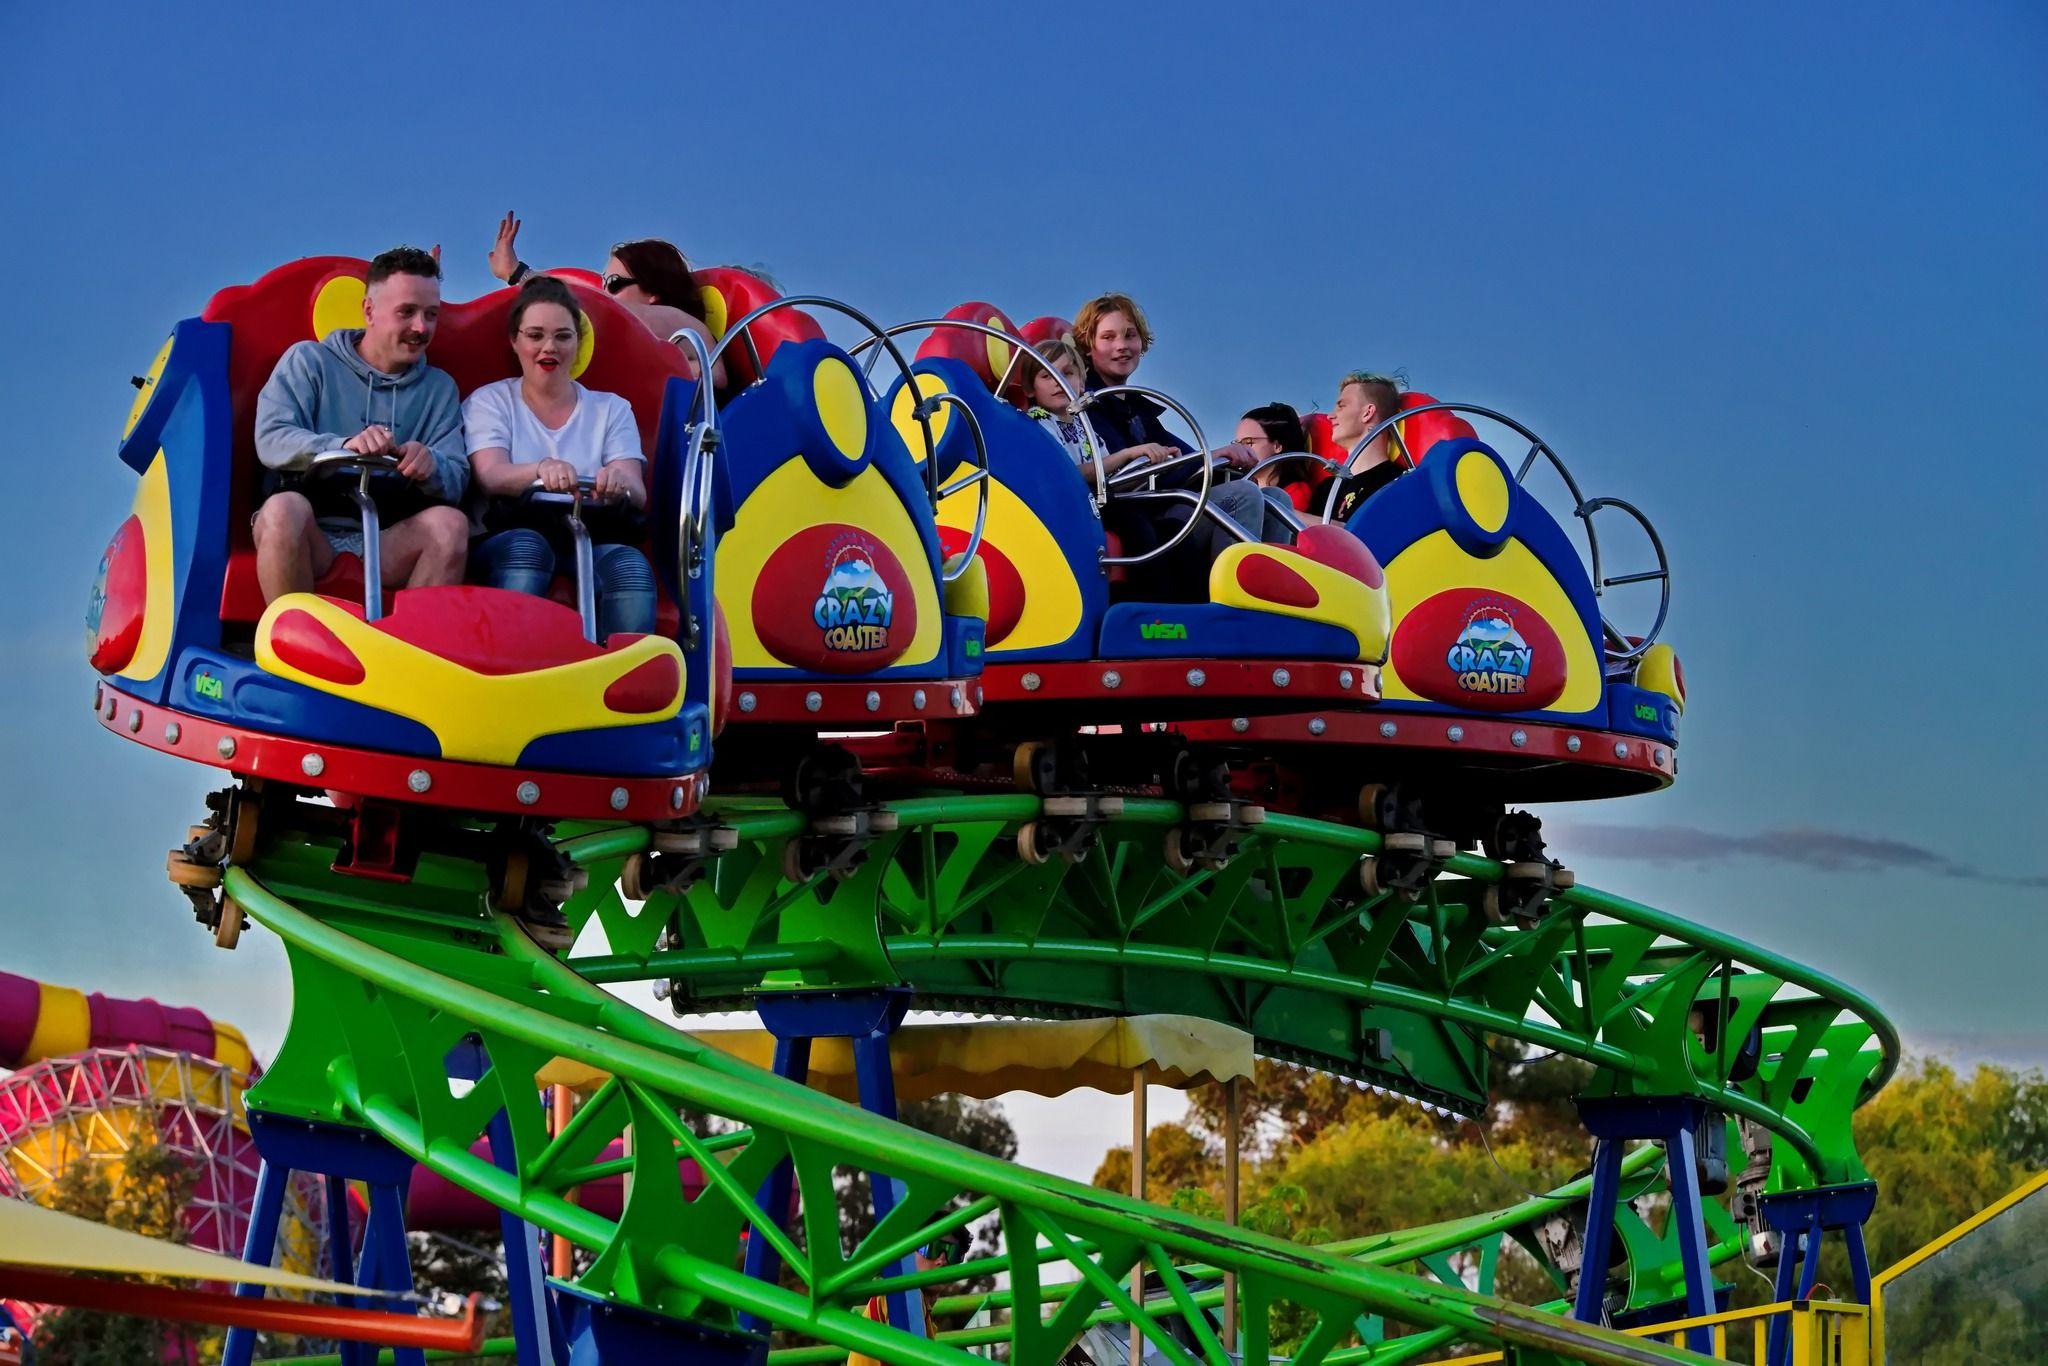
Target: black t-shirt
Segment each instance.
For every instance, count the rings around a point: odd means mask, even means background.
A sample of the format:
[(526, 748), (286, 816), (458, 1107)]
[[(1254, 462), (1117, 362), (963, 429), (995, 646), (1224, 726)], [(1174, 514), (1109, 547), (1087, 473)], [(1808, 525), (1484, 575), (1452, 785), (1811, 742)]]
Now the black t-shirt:
[(1344, 524), (1375, 493), (1401, 475), (1404, 467), (1389, 459), (1360, 472), (1340, 476), (1336, 507), (1331, 520)]

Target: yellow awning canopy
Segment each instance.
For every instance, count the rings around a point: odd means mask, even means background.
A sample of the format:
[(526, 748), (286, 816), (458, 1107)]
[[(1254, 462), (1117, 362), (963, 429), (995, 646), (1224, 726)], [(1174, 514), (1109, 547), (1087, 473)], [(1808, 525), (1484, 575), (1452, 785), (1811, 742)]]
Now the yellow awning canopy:
[(189, 1280), (256, 1283), (275, 1288), (350, 1295), (383, 1294), (156, 1240), (17, 1199), (0, 1198), (0, 1263), (71, 1272), (99, 1272)]
[[(1125, 1095), (1141, 1070), (1147, 1083), (1181, 1089), (1253, 1075), (1254, 1059), (1251, 1034), (1198, 1017), (1157, 1014), (1084, 1020), (939, 1023), (905, 1026), (891, 1037), (891, 1056), (898, 1100), (912, 1102), (948, 1092), (986, 1100), (1019, 1090), (1052, 1097), (1085, 1087)], [(858, 1100), (851, 1043), (844, 1039), (818, 1039), (812, 1044), (810, 1086), (845, 1101)], [(692, 1030), (693, 1038), (766, 1070), (773, 1065), (774, 1037), (762, 1029)], [(587, 1092), (607, 1079), (603, 1071), (559, 1057), (542, 1070), (536, 1080)]]

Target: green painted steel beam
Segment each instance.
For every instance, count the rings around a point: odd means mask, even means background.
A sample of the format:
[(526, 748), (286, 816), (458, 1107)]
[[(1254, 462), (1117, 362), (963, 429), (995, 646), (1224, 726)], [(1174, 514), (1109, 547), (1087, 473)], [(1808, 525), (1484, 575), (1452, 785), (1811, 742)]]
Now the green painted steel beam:
[[(722, 1325), (742, 1310), (893, 1362), (968, 1363), (969, 1355), (862, 1318), (836, 1237), (789, 1245), (798, 1289), (747, 1279), (732, 1263), (742, 1226), (768, 1237), (771, 1225), (751, 1194), (775, 1163), (792, 1160), (807, 1209), (832, 1211), (834, 1170), (879, 1169), (904, 1183), (904, 1201), (863, 1246), (884, 1247), (943, 1224), (956, 1197), (985, 1198), (1010, 1228), (1031, 1229), (1061, 1248), (1067, 1269), (1095, 1289), (1119, 1282), (1134, 1263), (1205, 1263), (1237, 1274), (1257, 1337), (1264, 1330), (1260, 1306), (1286, 1300), (1303, 1306), (1318, 1326), (1298, 1359), (1311, 1366), (1336, 1350), (1361, 1314), (1385, 1314), (1471, 1339), (1613, 1363), (1691, 1360), (1686, 1354), (1540, 1314), (1500, 1301), (1182, 1215), (1003, 1163), (896, 1126), (730, 1059), (612, 998), (534, 947), (510, 921), (490, 921), (458, 868), (423, 862), (421, 888), (378, 887), (381, 906), (369, 906), (360, 881), (312, 871), (332, 851), (278, 849), (227, 875), (226, 892), (285, 942), (297, 1000), (327, 1007), (297, 1010), (277, 1065), (250, 1094), (251, 1107), (331, 1119), (371, 1129), (462, 1187), (598, 1253), (583, 1288), (653, 1310)], [(669, 1143), (637, 1144), (633, 1190), (616, 1222), (574, 1205), (562, 1181), (631, 1124), (636, 1133), (686, 1139), (675, 1116), (683, 1107), (728, 1117), (752, 1130), (745, 1147), (708, 1159), (711, 1183), (694, 1202), (683, 1201)], [(610, 1072), (570, 1130), (550, 1139), (532, 1103), (535, 1071), (558, 1056)], [(1014, 1327), (1011, 1357), (1020, 1366), (1055, 1360), (1098, 1303), (1077, 1294)], [(500, 1108), (512, 1121), (515, 1170), (505, 1173), (469, 1149)], [(458, 1096), (442, 1058), (464, 1040), (481, 1043), (492, 1066)], [(296, 885), (311, 909), (297, 908), (265, 884), (272, 871)], [(1035, 1255), (1013, 1269), (1036, 1282)]]

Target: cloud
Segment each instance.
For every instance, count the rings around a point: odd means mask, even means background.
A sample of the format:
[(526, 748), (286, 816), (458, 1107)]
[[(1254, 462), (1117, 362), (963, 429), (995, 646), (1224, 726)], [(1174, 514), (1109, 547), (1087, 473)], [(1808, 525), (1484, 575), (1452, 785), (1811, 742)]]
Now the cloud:
[(1627, 826), (1595, 823), (1553, 822), (1561, 845), (1599, 857), (1673, 863), (1715, 864), (1735, 859), (1757, 859), (1832, 873), (1914, 872), (1983, 884), (2029, 889), (2048, 889), (2048, 874), (2016, 875), (1970, 867), (1932, 849), (1900, 840), (1860, 835), (1808, 826), (1791, 826), (1743, 835), (1677, 825)]

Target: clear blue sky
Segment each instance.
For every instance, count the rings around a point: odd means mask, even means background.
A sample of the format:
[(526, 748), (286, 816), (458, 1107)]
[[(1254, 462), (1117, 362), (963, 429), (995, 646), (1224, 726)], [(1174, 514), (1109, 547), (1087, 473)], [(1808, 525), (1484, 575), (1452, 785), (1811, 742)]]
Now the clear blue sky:
[(2044, 1060), (2044, 760), (2042, 377), (2048, 361), (2048, 10), (2021, 4), (1713, 6), (749, 6), (481, 7), (464, 23), (368, 7), (4, 7), (0, 239), (16, 283), (0, 384), (16, 513), (0, 545), (9, 705), (0, 735), (0, 824), (9, 876), (0, 966), (69, 983), (204, 1004), (272, 1044), (283, 1022), (281, 957), (265, 936), (220, 955), (193, 928), (161, 873), (162, 853), (199, 809), (205, 774), (101, 734), (88, 718), (81, 617), (95, 562), (133, 487), (112, 451), (133, 374), (210, 293), (298, 255), (444, 242), (452, 298), (480, 293), (496, 216), (518, 206), (529, 261), (597, 265), (616, 237), (670, 235), (696, 260), (766, 265), (788, 289), (836, 294), (894, 320), (980, 296), (1025, 317), (1116, 287), (1142, 299), (1161, 338), (1143, 373), (1220, 426), (1257, 401), (1322, 402), (1344, 369), (1397, 366), (1434, 393), (1506, 408), (1552, 439), (1590, 487), (1647, 508), (1668, 540), (1678, 582), (1672, 629), (1692, 683), (1680, 785), (1665, 795), (1549, 812), (1557, 848), (1586, 878), (1804, 958), (1876, 994), (1912, 1037), (1972, 1055)]

